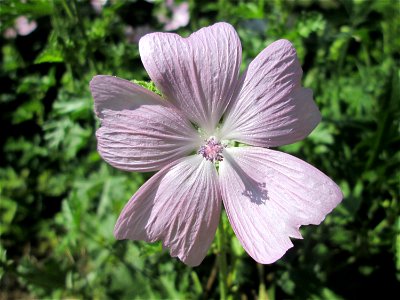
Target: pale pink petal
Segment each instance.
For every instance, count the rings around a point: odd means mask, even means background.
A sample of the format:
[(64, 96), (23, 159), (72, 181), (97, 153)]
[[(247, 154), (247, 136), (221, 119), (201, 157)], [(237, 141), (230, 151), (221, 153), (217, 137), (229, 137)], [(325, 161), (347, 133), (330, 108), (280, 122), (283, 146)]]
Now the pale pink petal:
[(289, 237), (302, 238), (298, 229), (301, 225), (320, 224), (324, 219), (341, 201), (343, 196), (338, 186), (328, 177), (312, 166), (297, 158), (281, 152), (257, 147), (242, 147), (240, 148), (229, 148), (224, 151), (224, 161), (220, 163), (220, 185), (222, 197), (227, 214), (234, 231), (247, 253), (259, 263), (272, 263), (282, 257), (287, 250), (293, 246)]
[(178, 28), (186, 26), (189, 22), (190, 18), (189, 3), (185, 2), (176, 6), (172, 6), (170, 9), (172, 10), (172, 19), (168, 20), (164, 26), (164, 30), (171, 31), (178, 29)]
[(117, 239), (144, 240), (148, 242), (163, 241), (163, 246), (170, 249), (171, 256), (177, 257), (186, 264), (192, 266), (198, 266), (204, 258), (212, 242), (218, 225), (221, 206), (218, 183), (218, 176), (214, 165), (197, 155), (181, 159), (179, 163), (165, 167), (143, 185), (124, 208), (116, 224), (114, 233)]
[(7, 39), (15, 38), (17, 35), (17, 33), (15, 29), (10, 27), (11, 28), (8, 28), (4, 31), (3, 36)]
[(157, 95), (129, 81), (110, 76), (95, 76), (90, 83), (91, 90), (95, 101), (95, 112), (101, 120), (101, 127), (97, 130), (98, 150), (103, 159), (114, 167), (129, 171), (151, 171), (158, 170), (177, 159), (186, 156), (196, 149), (201, 141), (197, 133), (186, 118), (175, 108)]
[(288, 40), (280, 40), (273, 43), (260, 53), (250, 64), (248, 69), (242, 77), (237, 89), (237, 98), (231, 102), (227, 112), (224, 116), (225, 121), (220, 135), (225, 139), (232, 139), (255, 146), (270, 147), (293, 143), (306, 137), (316, 126), (320, 120), (320, 114), (313, 100), (312, 91), (301, 87), (300, 83), (302, 72), (295, 49)]
[(241, 61), (241, 45), (237, 34), (233, 27), (226, 23), (218, 23), (212, 26), (203, 28), (186, 38), (181, 38), (178, 34), (168, 33), (154, 33), (144, 36), (139, 43), (139, 48), (142, 61), (150, 77), (168, 100), (185, 113), (189, 119), (211, 134), (219, 121), (231, 98), (238, 80), (238, 74)]
[(100, 14), (107, 2), (107, 0), (92, 0), (90, 1), (92, 6), (96, 13)]
[(19, 35), (24, 36), (28, 35), (34, 31), (37, 27), (37, 25), (36, 21), (29, 21), (27, 17), (25, 16), (19, 16), (15, 21), (15, 27)]

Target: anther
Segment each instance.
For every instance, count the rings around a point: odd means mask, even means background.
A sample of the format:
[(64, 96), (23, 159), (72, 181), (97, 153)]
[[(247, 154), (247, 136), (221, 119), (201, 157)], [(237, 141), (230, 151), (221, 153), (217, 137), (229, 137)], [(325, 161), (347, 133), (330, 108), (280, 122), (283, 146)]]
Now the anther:
[(201, 146), (197, 153), (201, 155), (207, 160), (212, 161), (210, 162), (221, 161), (223, 160), (223, 156), (222, 154), (223, 150), (225, 147), (224, 145), (217, 141), (215, 137), (211, 137), (207, 140), (205, 140), (205, 145)]

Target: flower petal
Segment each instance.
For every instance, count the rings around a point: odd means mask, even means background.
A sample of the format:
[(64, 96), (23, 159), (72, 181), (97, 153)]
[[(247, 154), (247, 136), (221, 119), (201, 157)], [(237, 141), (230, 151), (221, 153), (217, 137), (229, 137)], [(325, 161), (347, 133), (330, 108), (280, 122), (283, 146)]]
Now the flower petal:
[(302, 72), (295, 49), (288, 40), (280, 40), (273, 43), (264, 50), (251, 62), (238, 87), (237, 96), (231, 103), (224, 117), (225, 121), (221, 133), (223, 139), (233, 139), (255, 146), (270, 147), (293, 143), (306, 137), (316, 126), (320, 120), (320, 114), (313, 100), (312, 91), (301, 87), (300, 83)]
[(302, 238), (298, 230), (301, 225), (320, 224), (324, 219), (342, 200), (343, 196), (338, 186), (329, 178), (317, 169), (301, 160), (285, 153), (257, 147), (242, 147), (244, 148), (225, 149), (224, 154), (225, 159), (220, 165), (220, 183), (221, 193), (227, 214), (234, 231), (247, 253), (259, 263), (272, 263), (282, 257), (287, 250), (293, 246), (289, 237)]
[(190, 120), (211, 133), (219, 121), (231, 98), (238, 79), (238, 75), (241, 62), (241, 45), (237, 34), (233, 27), (226, 23), (218, 23), (214, 25), (203, 28), (186, 38), (181, 38), (178, 34), (168, 33), (155, 33), (144, 36), (139, 43), (139, 48), (142, 61), (150, 77), (168, 100), (185, 113)]
[(101, 127), (97, 130), (98, 150), (103, 159), (114, 167), (129, 171), (151, 171), (158, 170), (177, 159), (185, 156), (197, 148), (201, 141), (199, 136), (188, 120), (175, 108), (155, 94), (131, 82), (113, 76), (95, 76), (90, 83), (91, 90), (95, 101), (95, 112), (101, 120)]
[(117, 239), (144, 240), (148, 242), (163, 241), (163, 246), (170, 249), (171, 256), (177, 257), (186, 264), (192, 266), (198, 266), (206, 255), (215, 235), (219, 220), (221, 205), (217, 174), (214, 165), (197, 155), (183, 159), (173, 166), (165, 167), (144, 184), (126, 205), (117, 222), (114, 233)]

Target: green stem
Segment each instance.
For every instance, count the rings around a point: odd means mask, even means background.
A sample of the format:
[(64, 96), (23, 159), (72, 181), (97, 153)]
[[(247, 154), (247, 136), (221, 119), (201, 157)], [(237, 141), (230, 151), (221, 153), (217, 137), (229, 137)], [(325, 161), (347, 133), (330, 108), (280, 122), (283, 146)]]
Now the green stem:
[(218, 274), (219, 279), (220, 299), (222, 300), (226, 300), (227, 298), (228, 289), (227, 280), (228, 275), (227, 271), (226, 248), (225, 242), (226, 242), (225, 238), (224, 223), (222, 218), (221, 218), (218, 229), (217, 234), (218, 257), (218, 262), (219, 270)]

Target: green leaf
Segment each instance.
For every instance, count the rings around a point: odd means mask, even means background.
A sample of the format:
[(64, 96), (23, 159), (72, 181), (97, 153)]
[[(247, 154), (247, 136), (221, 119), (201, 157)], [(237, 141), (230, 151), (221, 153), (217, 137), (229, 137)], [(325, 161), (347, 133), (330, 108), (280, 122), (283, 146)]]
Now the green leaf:
[(140, 257), (147, 257), (152, 255), (161, 253), (163, 249), (162, 246), (162, 242), (160, 241), (153, 243), (143, 243), (140, 248)]
[(161, 92), (157, 89), (154, 83), (155, 82), (150, 81), (150, 82), (145, 81), (133, 80), (134, 83), (139, 85), (159, 95), (160, 96), (162, 96)]
[(54, 63), (63, 62), (64, 60), (62, 53), (60, 50), (52, 48), (47, 48), (41, 52), (35, 60), (34, 62), (35, 64), (48, 63)]

